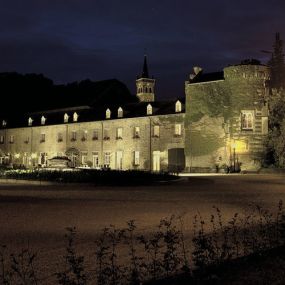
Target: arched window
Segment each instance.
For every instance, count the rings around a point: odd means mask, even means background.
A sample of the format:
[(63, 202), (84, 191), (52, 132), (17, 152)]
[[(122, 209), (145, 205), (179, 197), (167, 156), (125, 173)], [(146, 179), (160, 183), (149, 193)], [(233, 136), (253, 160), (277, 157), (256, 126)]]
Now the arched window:
[(106, 110), (106, 119), (110, 119), (111, 117), (111, 112), (109, 108)]
[(69, 117), (67, 113), (65, 113), (64, 116), (64, 123), (68, 123)]
[(41, 125), (45, 125), (46, 119), (43, 115), (41, 118)]
[(28, 126), (32, 126), (33, 120), (31, 117), (29, 117), (28, 122)]
[(241, 128), (244, 130), (252, 130), (253, 128), (253, 112), (249, 111), (243, 111), (241, 115)]
[(149, 104), (147, 106), (147, 115), (152, 115), (152, 106), (153, 105)]
[(118, 118), (122, 118), (123, 116), (123, 110), (120, 106), (118, 109)]
[(175, 105), (175, 112), (181, 112), (182, 110), (182, 105), (180, 101), (178, 100)]
[(79, 115), (75, 112), (74, 111), (73, 118), (73, 122), (77, 122), (78, 120)]

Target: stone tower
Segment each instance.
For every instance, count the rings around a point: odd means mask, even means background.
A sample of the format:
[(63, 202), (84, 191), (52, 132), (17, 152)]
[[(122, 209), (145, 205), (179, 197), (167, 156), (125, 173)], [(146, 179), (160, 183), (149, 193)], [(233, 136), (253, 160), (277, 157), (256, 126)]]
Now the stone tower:
[(147, 57), (145, 54), (144, 58), (144, 62), (142, 74), (140, 75), (136, 81), (137, 92), (137, 96), (141, 102), (151, 102), (155, 101), (155, 95), (154, 91), (155, 85), (155, 79), (149, 77), (148, 67), (147, 62)]

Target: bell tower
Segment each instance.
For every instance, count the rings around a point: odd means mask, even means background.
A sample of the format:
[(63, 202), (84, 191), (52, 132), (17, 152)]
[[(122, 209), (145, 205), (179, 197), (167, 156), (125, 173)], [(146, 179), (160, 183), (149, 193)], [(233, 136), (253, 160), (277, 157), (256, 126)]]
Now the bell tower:
[(155, 100), (155, 94), (154, 90), (155, 86), (155, 80), (154, 78), (150, 78), (149, 75), (147, 61), (147, 57), (148, 56), (144, 55), (144, 59), (143, 70), (141, 76), (138, 76), (137, 80), (136, 81), (137, 93), (136, 97), (137, 96), (141, 102), (154, 102)]

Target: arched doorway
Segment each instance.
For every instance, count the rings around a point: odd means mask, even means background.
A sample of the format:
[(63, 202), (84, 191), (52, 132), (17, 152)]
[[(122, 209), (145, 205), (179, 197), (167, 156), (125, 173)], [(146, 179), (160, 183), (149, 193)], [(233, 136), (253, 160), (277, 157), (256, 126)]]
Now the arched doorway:
[(71, 167), (75, 167), (79, 166), (79, 159), (80, 153), (78, 149), (74, 148), (69, 148), (66, 152), (66, 156), (70, 159), (71, 163)]

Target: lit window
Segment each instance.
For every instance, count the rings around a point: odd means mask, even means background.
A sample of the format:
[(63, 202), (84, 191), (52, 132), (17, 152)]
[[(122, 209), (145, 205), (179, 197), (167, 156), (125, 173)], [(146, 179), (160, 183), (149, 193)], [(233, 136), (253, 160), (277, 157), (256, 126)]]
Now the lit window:
[(28, 126), (32, 126), (33, 120), (31, 117), (29, 117), (28, 122)]
[(58, 133), (57, 137), (57, 141), (60, 142), (64, 141), (63, 140), (63, 136), (62, 133)]
[(2, 126), (5, 127), (6, 127), (7, 123), (4, 119), (2, 122)]
[(243, 111), (241, 115), (241, 128), (244, 130), (252, 130), (253, 128), (253, 112), (251, 111)]
[(40, 141), (41, 143), (45, 142), (45, 133), (42, 133), (40, 137)]
[(155, 125), (153, 129), (153, 136), (155, 137), (159, 137), (160, 135), (160, 127), (157, 125)]
[(92, 152), (93, 160), (93, 168), (98, 168), (99, 166), (99, 152), (95, 151), (96, 152)]
[(105, 166), (109, 166), (110, 164), (111, 157), (111, 153), (109, 152), (105, 152), (104, 155), (104, 164)]
[(110, 109), (107, 109), (106, 112), (106, 119), (110, 119), (111, 117), (111, 113)]
[(123, 110), (120, 106), (118, 109), (118, 118), (122, 118), (123, 116)]
[(98, 140), (99, 136), (99, 131), (97, 130), (93, 130), (93, 135), (92, 139), (94, 140)]
[(140, 128), (139, 127), (135, 127), (134, 130), (134, 138), (139, 138), (140, 136)]
[(87, 130), (84, 130), (82, 137), (82, 141), (86, 141), (88, 136), (87, 137), (88, 133)]
[(182, 127), (181, 124), (175, 124), (175, 136), (181, 136), (182, 131)]
[(87, 153), (88, 152), (85, 151), (81, 152), (81, 161), (82, 165), (86, 165), (87, 161)]
[(75, 112), (73, 115), (73, 122), (77, 122), (78, 120), (79, 115)]
[(4, 142), (4, 136), (2, 134), (0, 137), (0, 143), (3, 144)]
[(134, 151), (134, 165), (139, 165), (140, 163), (140, 152), (138, 151)]
[(41, 118), (41, 125), (45, 125), (46, 119), (43, 115)]
[(123, 129), (121, 128), (117, 128), (117, 134), (116, 138), (118, 139), (122, 139), (123, 137)]
[(68, 123), (69, 117), (67, 113), (65, 113), (64, 116), (64, 123)]
[(152, 115), (152, 108), (151, 104), (148, 104), (147, 107), (147, 115)]
[(76, 141), (77, 137), (77, 135), (76, 131), (72, 131), (71, 137), (71, 141)]
[(178, 100), (175, 105), (175, 112), (181, 112), (182, 110), (182, 105), (180, 101)]
[(14, 135), (10, 135), (9, 143), (10, 141), (10, 143), (14, 143)]

